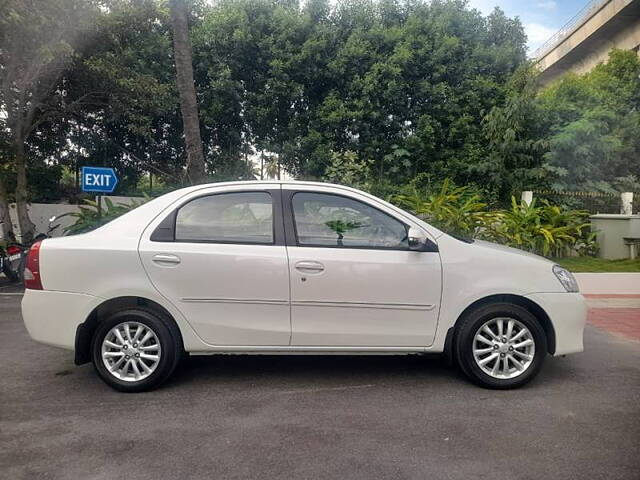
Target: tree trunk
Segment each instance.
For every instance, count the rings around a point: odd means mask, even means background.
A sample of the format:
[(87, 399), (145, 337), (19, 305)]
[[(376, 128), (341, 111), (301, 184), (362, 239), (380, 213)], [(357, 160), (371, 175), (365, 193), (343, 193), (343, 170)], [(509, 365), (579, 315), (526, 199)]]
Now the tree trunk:
[(30, 219), (27, 206), (28, 199), (26, 165), (26, 157), (24, 149), (24, 145), (22, 139), (16, 139), (14, 143), (14, 157), (16, 172), (16, 187), (15, 194), (18, 222), (21, 234), (21, 242), (24, 244), (31, 244), (35, 233), (35, 226)]
[(7, 191), (2, 174), (0, 174), (0, 236), (3, 240), (11, 242), (15, 241), (15, 236), (9, 212), (9, 207)]
[(187, 157), (186, 173), (187, 181), (191, 184), (203, 183), (206, 179), (206, 172), (200, 131), (198, 109), (194, 82), (192, 60), (192, 48), (189, 36), (187, 17), (187, 9), (186, 0), (170, 0), (170, 10), (173, 34), (174, 58), (176, 68), (177, 86), (179, 94), (182, 115)]

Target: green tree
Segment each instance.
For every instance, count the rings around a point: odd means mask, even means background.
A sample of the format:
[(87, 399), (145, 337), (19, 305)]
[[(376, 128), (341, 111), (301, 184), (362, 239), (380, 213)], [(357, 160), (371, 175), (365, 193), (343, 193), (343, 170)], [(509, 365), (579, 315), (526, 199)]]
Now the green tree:
[(472, 167), (479, 174), (492, 178), (492, 184), (502, 184), (500, 195), (503, 199), (522, 190), (546, 187), (561, 190), (616, 191), (640, 189), (640, 61), (633, 51), (612, 50), (607, 62), (582, 75), (569, 73), (550, 86), (540, 91), (536, 84), (536, 72), (534, 67), (522, 68), (516, 72), (507, 84), (507, 98), (504, 104), (493, 108), (484, 119), (484, 132), (489, 144), (489, 156)]
[(493, 107), (483, 119), (483, 132), (488, 142), (488, 154), (469, 167), (470, 174), (489, 182), (497, 197), (504, 200), (525, 190), (539, 186), (546, 182), (549, 172), (543, 157), (548, 150), (548, 127), (544, 113), (537, 99), (536, 74), (534, 67), (530, 65), (524, 65), (513, 74), (506, 87), (507, 97), (503, 105)]
[(361, 161), (354, 152), (348, 151), (344, 152), (333, 152), (331, 158), (331, 162), (328, 166), (322, 179), (327, 182), (340, 184), (350, 186), (356, 188), (362, 188), (367, 189), (371, 174), (370, 169), (370, 163), (365, 161)]
[[(335, 178), (346, 164), (350, 173), (359, 171), (368, 178), (348, 180), (385, 193), (415, 177), (437, 179), (451, 177), (459, 184), (472, 182), (482, 175), (485, 188), (504, 196), (536, 161), (522, 160), (517, 145), (507, 160), (494, 153), (483, 116), (510, 97), (508, 78), (525, 60), (525, 39), (521, 24), (497, 10), (485, 18), (461, 0), (347, 0), (334, 3), (322, 0), (300, 3), (293, 0), (223, 0), (214, 4), (201, 1), (190, 3), (189, 36), (181, 39), (193, 44), (192, 64), (197, 104), (206, 170), (215, 179), (252, 178), (248, 158), (256, 150), (276, 159), (286, 171), (305, 178)], [(114, 166), (123, 180), (120, 191), (134, 190), (145, 173), (152, 172), (168, 184), (180, 183), (188, 154), (181, 135), (183, 130), (172, 45), (171, 5), (183, 4), (157, 0), (107, 0), (107, 8), (96, 9), (91, 34), (61, 71), (66, 114), (26, 141), (32, 163), (61, 175), (60, 165), (74, 170), (87, 163)], [(514, 117), (497, 118), (495, 132)], [(53, 190), (50, 185), (37, 185), (43, 197)], [(526, 105), (514, 109), (526, 113)], [(522, 131), (515, 136), (535, 135)], [(66, 108), (74, 101), (78, 108)]]
[(146, 172), (152, 172), (171, 184), (182, 184), (186, 154), (182, 133), (182, 125), (172, 56), (169, 11), (155, 0), (122, 0), (114, 3), (108, 13), (96, 20), (96, 40), (68, 76), (74, 92), (91, 91), (100, 92), (100, 103), (88, 105), (74, 118), (68, 135), (71, 144), (79, 147), (61, 158), (66, 165), (76, 168), (84, 164), (108, 165), (116, 169), (123, 180), (119, 191), (135, 188), (139, 178)]
[(612, 50), (608, 62), (598, 65), (590, 72), (583, 75), (568, 74), (539, 95), (539, 104), (544, 111), (549, 130), (549, 150), (544, 157), (553, 174), (551, 181), (554, 188), (613, 191), (621, 187), (640, 190), (640, 60), (633, 51)]
[(210, 65), (205, 76), (197, 75), (203, 83), (214, 88), (216, 93), (204, 98), (203, 111), (216, 111), (243, 133), (234, 148), (247, 141), (261, 150), (276, 153), (287, 170), (302, 177), (322, 177), (331, 163), (332, 152), (354, 152), (358, 158), (372, 160), (376, 181), (403, 182), (421, 171), (441, 176), (451, 175), (464, 182), (474, 173), (468, 167), (484, 157), (487, 148), (480, 121), (487, 110), (503, 101), (505, 80), (525, 58), (524, 34), (518, 20), (509, 19), (499, 9), (485, 18), (461, 1), (408, 2), (359, 0), (338, 2), (331, 9), (325, 1), (308, 2), (300, 9), (294, 1), (223, 1), (204, 11), (203, 21), (195, 31), (196, 65)]
[[(39, 129), (77, 107), (79, 101), (70, 102), (66, 97), (67, 90), (62, 80), (65, 72), (74, 61), (76, 55), (91, 38), (90, 21), (97, 13), (97, 5), (87, 0), (6, 0), (2, 4), (2, 12), (0, 16), (0, 68), (0, 109), (5, 113), (0, 120), (8, 141), (2, 157), (5, 164), (10, 162), (16, 178), (15, 199), (17, 206), (17, 214), (23, 241), (30, 242), (34, 235), (35, 227), (28, 214), (29, 189), (27, 177), (29, 162), (29, 141)], [(1, 190), (6, 190), (5, 180), (0, 180), (3, 184)]]

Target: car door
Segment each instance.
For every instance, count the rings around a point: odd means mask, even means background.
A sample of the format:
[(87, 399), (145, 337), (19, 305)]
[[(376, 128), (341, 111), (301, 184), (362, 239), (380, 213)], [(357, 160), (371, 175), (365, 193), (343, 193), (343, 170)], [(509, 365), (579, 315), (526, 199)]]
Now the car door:
[(291, 284), (292, 346), (395, 347), (429, 346), (434, 340), (441, 295), (441, 266), (436, 244), (431, 252), (410, 251), (408, 247), (408, 228), (414, 226), (407, 217), (401, 218), (382, 203), (348, 190), (330, 187), (297, 186), (288, 188), (285, 184), (283, 195)]
[(139, 247), (140, 257), (151, 281), (157, 290), (180, 310), (201, 338), (209, 344), (224, 346), (288, 345), (290, 340), (289, 285), (288, 264), (283, 236), (280, 196), (280, 186), (264, 184), (256, 188), (244, 186), (207, 189), (195, 192), (179, 201), (145, 231)]

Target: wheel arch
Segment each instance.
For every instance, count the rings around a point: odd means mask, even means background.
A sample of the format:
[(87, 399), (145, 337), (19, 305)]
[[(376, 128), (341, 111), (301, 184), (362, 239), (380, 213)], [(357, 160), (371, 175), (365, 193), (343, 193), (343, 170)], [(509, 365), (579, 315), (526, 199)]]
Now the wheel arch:
[(511, 294), (495, 294), (476, 300), (465, 308), (456, 320), (453, 326), (449, 328), (446, 335), (444, 351), (451, 364), (453, 361), (453, 346), (456, 338), (457, 330), (463, 318), (474, 310), (482, 306), (495, 303), (511, 303), (523, 307), (532, 314), (539, 320), (547, 338), (548, 352), (553, 355), (555, 352), (556, 344), (555, 331), (552, 323), (548, 315), (540, 305), (524, 296)]
[(83, 323), (77, 327), (75, 339), (75, 356), (74, 361), (77, 366), (91, 361), (91, 341), (95, 331), (99, 323), (113, 313), (127, 308), (144, 307), (153, 311), (168, 321), (173, 322), (180, 337), (179, 342), (184, 348), (184, 342), (181, 331), (172, 314), (164, 307), (158, 303), (150, 299), (138, 296), (122, 296), (106, 300), (92, 310)]

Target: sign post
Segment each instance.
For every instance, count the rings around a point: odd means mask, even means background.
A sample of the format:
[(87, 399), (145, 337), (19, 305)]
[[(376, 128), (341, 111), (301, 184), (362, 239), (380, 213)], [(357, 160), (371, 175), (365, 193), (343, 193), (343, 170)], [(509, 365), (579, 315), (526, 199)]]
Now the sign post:
[[(97, 194), (102, 193), (113, 193), (118, 183), (118, 178), (113, 168), (101, 167), (93, 167), (83, 166), (81, 174), (81, 184), (83, 192), (92, 192)], [(101, 217), (101, 196), (96, 194), (96, 198), (98, 210), (98, 216)]]

